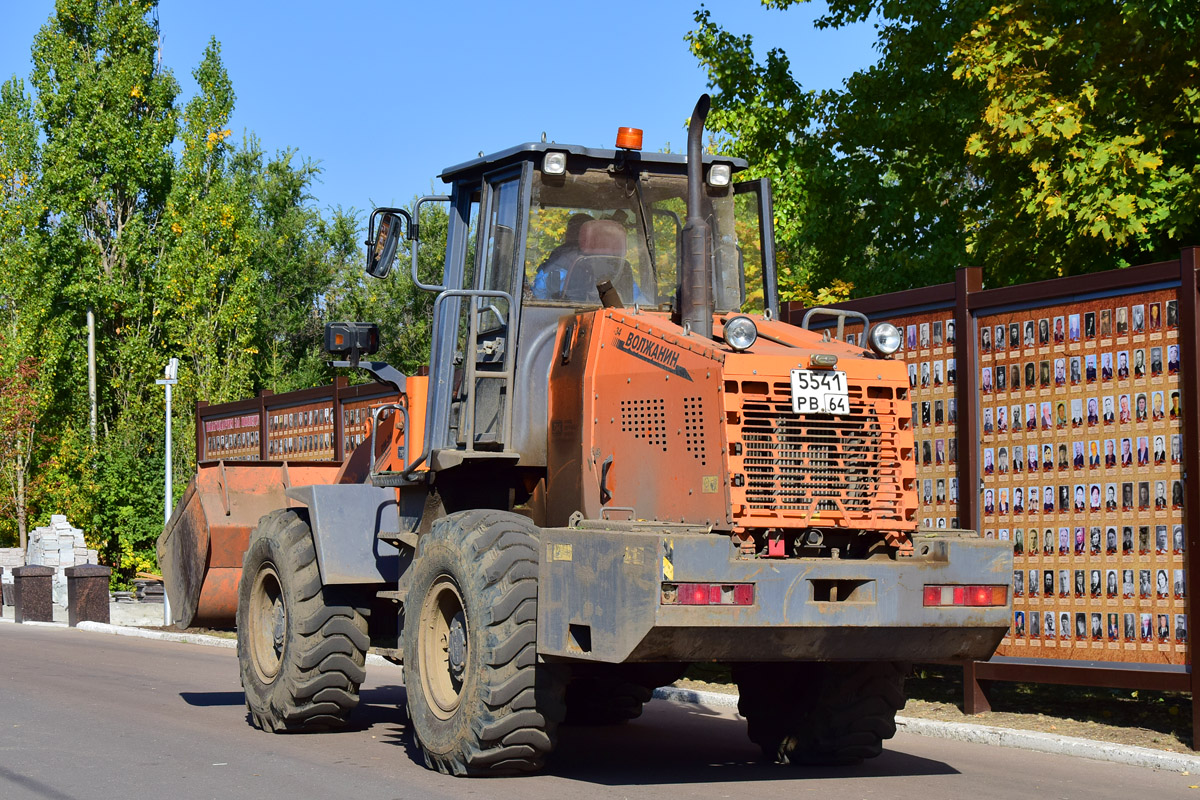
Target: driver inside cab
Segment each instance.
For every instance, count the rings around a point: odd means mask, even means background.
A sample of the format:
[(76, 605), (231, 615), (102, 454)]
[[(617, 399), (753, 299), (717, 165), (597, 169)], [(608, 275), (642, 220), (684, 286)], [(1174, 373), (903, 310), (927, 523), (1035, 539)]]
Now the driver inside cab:
[(599, 299), (595, 285), (610, 280), (624, 302), (648, 303), (653, 301), (645, 297), (634, 281), (632, 268), (627, 258), (627, 231), (621, 223), (612, 219), (594, 219), (587, 214), (579, 213), (569, 218), (563, 241), (538, 269), (533, 281), (532, 296), (537, 299), (592, 303)]

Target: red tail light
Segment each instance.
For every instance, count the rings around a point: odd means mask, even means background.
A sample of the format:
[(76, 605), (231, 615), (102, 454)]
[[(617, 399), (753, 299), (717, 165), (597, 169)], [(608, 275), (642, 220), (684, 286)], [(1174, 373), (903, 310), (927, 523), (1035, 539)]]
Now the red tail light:
[(923, 595), (923, 605), (927, 607), (993, 607), (1006, 605), (1008, 601), (1008, 587), (1004, 585), (980, 585), (962, 586), (940, 585), (925, 585)]
[(661, 601), (663, 605), (728, 605), (747, 606), (754, 604), (754, 584), (663, 583), (662, 586)]

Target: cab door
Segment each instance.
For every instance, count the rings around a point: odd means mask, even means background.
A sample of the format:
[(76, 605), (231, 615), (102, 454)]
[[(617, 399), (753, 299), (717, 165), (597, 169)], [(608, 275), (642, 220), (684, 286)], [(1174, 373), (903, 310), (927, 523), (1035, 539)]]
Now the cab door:
[(459, 447), (467, 451), (503, 451), (511, 441), (512, 415), (511, 403), (521, 282), (531, 167), (526, 165), (485, 175), (481, 188), (479, 225), (476, 234), (475, 259), (471, 288), (464, 293), (455, 363), (459, 368), (451, 416), (454, 438)]

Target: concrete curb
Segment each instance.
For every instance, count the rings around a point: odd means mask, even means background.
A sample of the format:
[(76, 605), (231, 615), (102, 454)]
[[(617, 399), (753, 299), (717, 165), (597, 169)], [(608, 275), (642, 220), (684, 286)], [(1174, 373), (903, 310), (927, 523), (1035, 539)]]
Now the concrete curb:
[[(936, 738), (1077, 757), (1148, 768), (1200, 774), (1200, 756), (1196, 756), (1045, 733), (972, 724), (940, 721), (897, 716), (898, 731)], [(672, 702), (697, 704), (712, 707), (737, 707), (738, 696), (734, 694), (665, 687), (654, 691), (654, 697)]]
[(898, 730), (920, 735), (966, 742), (1015, 748), (1051, 754), (1071, 756), (1141, 767), (1189, 773), (1200, 773), (1200, 757), (1145, 748), (1045, 733), (970, 724), (911, 718), (897, 717)]
[(232, 649), (236, 648), (236, 640), (200, 634), (176, 633), (164, 631), (145, 630), (140, 628), (85, 621), (77, 625), (78, 629), (92, 632), (176, 642), (180, 643), (197, 644)]
[[(35, 621), (27, 621), (21, 624), (37, 627), (68, 627), (67, 623), (50, 621), (51, 622)], [(15, 620), (11, 618), (0, 618), (0, 622), (5, 622), (15, 624)]]
[[(164, 631), (147, 630), (135, 627), (121, 626), (95, 622), (80, 622), (77, 627), (81, 630), (127, 636), (218, 647), (229, 649), (236, 649), (237, 640), (201, 634), (175, 633)], [(365, 664), (375, 666), (396, 666), (381, 656), (374, 654), (367, 654)], [(64, 627), (61, 623), (53, 623)]]
[[(921, 719), (897, 716), (898, 731), (930, 737), (1076, 757), (1155, 769), (1200, 774), (1200, 756), (1195, 756), (1058, 735), (989, 726)], [(219, 647), (229, 649), (236, 648), (236, 640), (200, 634), (174, 633), (92, 622), (82, 622), (76, 627), (86, 631)], [(736, 709), (738, 701), (736, 694), (666, 687), (654, 690), (653, 698), (670, 702)], [(397, 666), (380, 656), (368, 653), (366, 663), (373, 666)], [(64, 622), (29, 622), (25, 624), (34, 626), (68, 628)], [(0, 622), (14, 623), (12, 619), (0, 617)]]

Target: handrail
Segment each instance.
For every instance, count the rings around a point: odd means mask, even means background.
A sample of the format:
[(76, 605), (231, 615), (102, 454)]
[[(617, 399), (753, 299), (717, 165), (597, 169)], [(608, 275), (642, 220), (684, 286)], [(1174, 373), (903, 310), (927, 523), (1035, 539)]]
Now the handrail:
[[(467, 299), (492, 298), (508, 301), (508, 330), (511, 336), (516, 329), (516, 304), (511, 293), (497, 290), (473, 289), (444, 289), (435, 298), (433, 306), (433, 326), (436, 330), (444, 302), (449, 298), (463, 298)], [(423, 442), (422, 452), (419, 458), (407, 465), (402, 474), (405, 479), (413, 480), (412, 472), (430, 457), (432, 450), (433, 431), (427, 430)], [(432, 377), (435, 390), (440, 381), (447, 377), (444, 373), (452, 370), (454, 361), (450, 358), (443, 358), (435, 361), (438, 374)], [(511, 407), (506, 406), (503, 435), (506, 443), (511, 439)], [(507, 356), (505, 376), (511, 387), (513, 360), (511, 356)], [(474, 450), (473, 441), (468, 440), (467, 451)], [(472, 315), (478, 309), (472, 308)]]
[(369, 476), (372, 480), (380, 474), (376, 468), (379, 460), (376, 455), (376, 436), (380, 414), (386, 410), (397, 410), (402, 417), (404, 440), (404, 450), (402, 462), (407, 465), (409, 453), (411, 432), (409, 424), (409, 416), (406, 407), (398, 403), (390, 403), (371, 408), (372, 422), (370, 436), (370, 449), (371, 467)]
[(440, 285), (425, 284), (421, 282), (418, 272), (419, 225), (419, 217), (421, 206), (428, 202), (451, 202), (452, 198), (444, 195), (420, 197), (415, 203), (413, 209), (413, 220), (410, 226), (411, 239), (410, 260), (411, 275), (414, 285), (421, 290), (438, 292), (445, 291), (445, 287)]

